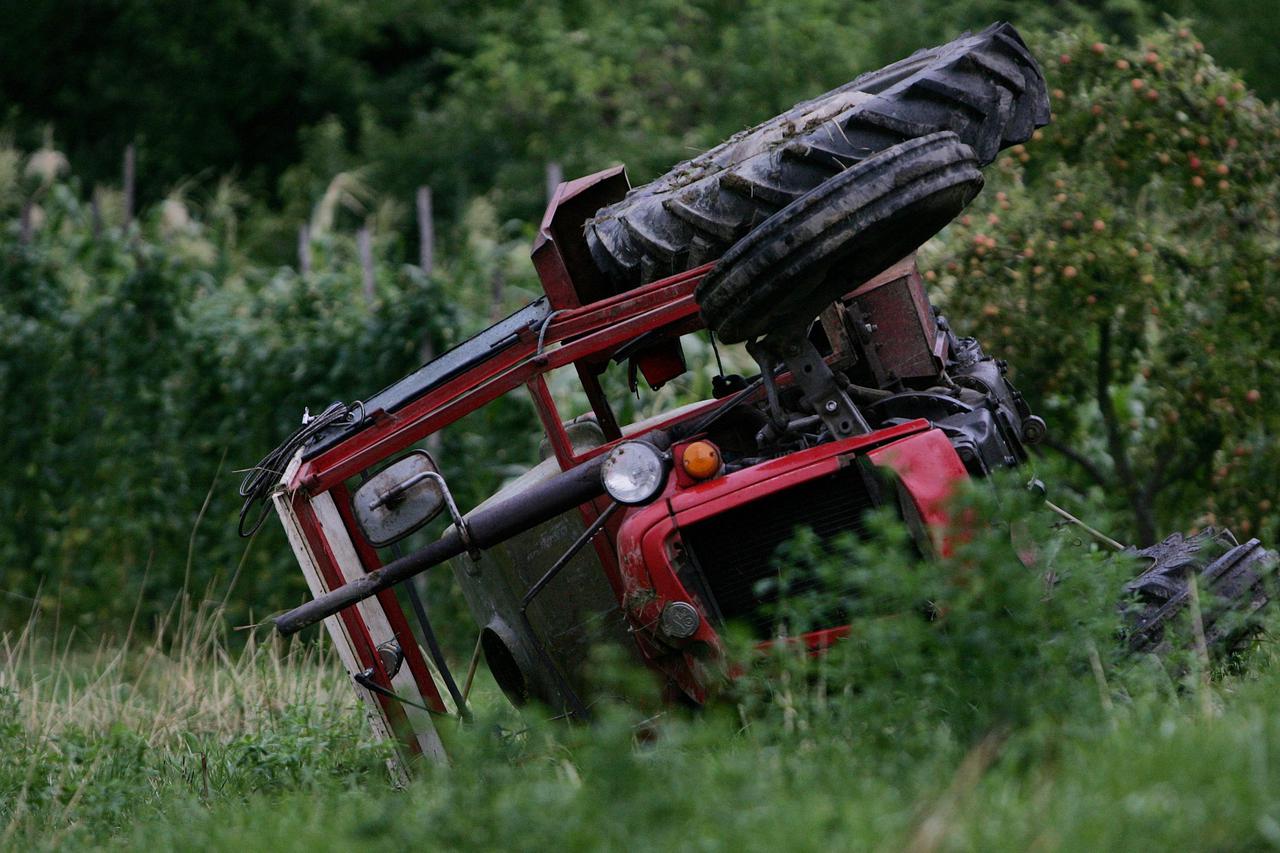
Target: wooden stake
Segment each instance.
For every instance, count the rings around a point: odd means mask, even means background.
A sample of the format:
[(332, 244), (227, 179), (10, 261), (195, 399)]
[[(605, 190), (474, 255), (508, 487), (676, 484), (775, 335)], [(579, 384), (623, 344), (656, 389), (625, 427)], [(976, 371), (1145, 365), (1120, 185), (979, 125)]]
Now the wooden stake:
[(357, 243), (360, 263), (362, 271), (362, 280), (364, 296), (367, 304), (372, 304), (375, 296), (375, 286), (374, 269), (372, 253), (372, 241), (370, 228), (366, 225), (359, 229), (357, 236)]
[(305, 223), (299, 226), (298, 233), (297, 251), (298, 255), (298, 267), (300, 274), (304, 277), (308, 276), (311, 271), (311, 262), (310, 231), (309, 224)]
[[(420, 186), (416, 193), (416, 204), (419, 232), (419, 265), (424, 275), (430, 277), (434, 270), (434, 225), (431, 188), (427, 186)], [(436, 355), (429, 327), (422, 339), (420, 350), (421, 364), (427, 364), (434, 360)], [(442, 447), (442, 439), (440, 433), (436, 432), (426, 438), (427, 451), (434, 455), (439, 453)]]
[(555, 192), (559, 185), (563, 180), (563, 170), (561, 164), (554, 161), (546, 163), (546, 194), (548, 205), (554, 196)]
[(426, 186), (418, 187), (416, 198), (416, 204), (419, 230), (420, 244), (419, 265), (424, 274), (428, 276), (432, 275), (434, 268), (434, 232), (431, 189)]
[(498, 263), (493, 272), (491, 280), (491, 318), (494, 323), (503, 317), (503, 307), (505, 300), (505, 276), (501, 266), (502, 259), (498, 258)]
[(32, 216), (33, 202), (29, 199), (23, 202), (20, 213), (20, 231), (19, 235), (20, 241), (24, 245), (30, 243), (33, 235), (33, 221)]
[(124, 218), (126, 227), (133, 222), (135, 205), (135, 197), (136, 155), (134, 143), (129, 143), (124, 150), (123, 169)]
[(91, 196), (90, 203), (93, 234), (96, 239), (101, 236), (102, 228), (102, 217), (99, 199), (99, 188), (95, 186)]

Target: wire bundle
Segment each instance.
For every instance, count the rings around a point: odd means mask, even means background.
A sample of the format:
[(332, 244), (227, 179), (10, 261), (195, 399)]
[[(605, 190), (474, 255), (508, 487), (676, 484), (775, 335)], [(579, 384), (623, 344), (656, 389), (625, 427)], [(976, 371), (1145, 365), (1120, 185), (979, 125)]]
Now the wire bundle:
[[(246, 472), (238, 491), (245, 500), (240, 513), (238, 529), (240, 537), (253, 536), (262, 525), (270, 511), (269, 497), (294, 455), (318, 433), (340, 421), (352, 424), (363, 418), (363, 405), (358, 402), (351, 406), (335, 401), (317, 416), (311, 416), (309, 410), (304, 411), (302, 425), (281, 444)], [(253, 518), (252, 527), (246, 530), (246, 520)], [(254, 518), (254, 507), (258, 508)]]

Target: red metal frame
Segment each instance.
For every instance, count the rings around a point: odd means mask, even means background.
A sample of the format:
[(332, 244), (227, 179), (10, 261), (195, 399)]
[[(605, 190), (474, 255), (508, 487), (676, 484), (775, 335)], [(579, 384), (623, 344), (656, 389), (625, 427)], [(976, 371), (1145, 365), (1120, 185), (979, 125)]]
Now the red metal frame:
[[(608, 358), (610, 353), (638, 336), (663, 327), (682, 331), (701, 322), (692, 295), (709, 265), (579, 308), (558, 310), (543, 330), (532, 328), (521, 331), (516, 341), (482, 364), (476, 365), (393, 413), (378, 411), (368, 413), (373, 422), (346, 440), (300, 465), (286, 485), (300, 526), (326, 584), (332, 589), (346, 582), (310, 501), (327, 492), (333, 499), (365, 573), (382, 565), (377, 551), (361, 536), (351, 510), (347, 480), (524, 384), (527, 388), (561, 469), (568, 469), (608, 447), (575, 454), (546, 382), (546, 373), (572, 364), (580, 368)], [(399, 643), (421, 700), (435, 712), (444, 712), (447, 708), (393, 591), (384, 591), (374, 599)], [(368, 628), (358, 608), (349, 608), (338, 615), (351, 638), (352, 650), (361, 667), (373, 670), (379, 684), (391, 684)], [(423, 752), (402, 705), (392, 698), (375, 694), (374, 700), (408, 756)], [(613, 519), (592, 543), (616, 594), (621, 592), (614, 538), (622, 518)], [(608, 505), (602, 498), (579, 507), (585, 524), (593, 522)], [(559, 256), (545, 251), (540, 269), (559, 261)], [(603, 424), (612, 423), (611, 410), (597, 411)], [(607, 405), (600, 394), (595, 409)]]
[[(633, 625), (655, 626), (665, 605), (676, 600), (694, 605), (703, 617), (697, 630), (686, 642), (706, 644), (718, 653), (722, 642), (711, 624), (708, 608), (680, 582), (672, 560), (682, 527), (722, 514), (764, 496), (835, 472), (863, 454), (874, 464), (891, 469), (899, 477), (931, 535), (941, 542), (950, 526), (944, 503), (957, 481), (969, 476), (945, 435), (923, 420), (917, 420), (792, 454), (685, 488), (673, 478), (660, 498), (645, 507), (629, 511), (618, 534), (621, 601)], [(674, 680), (694, 701), (704, 701), (707, 684), (695, 675), (702, 662), (689, 651), (672, 649), (641, 629), (636, 634), (646, 658)], [(801, 638), (813, 650), (824, 648), (848, 633), (848, 626), (838, 626)]]
[[(374, 422), (339, 445), (306, 462), (299, 469), (290, 487), (301, 488), (314, 495), (325, 491), (432, 434), (512, 390), (555, 369), (610, 351), (640, 335), (699, 315), (692, 293), (711, 265), (706, 265), (580, 309), (568, 310), (552, 318), (543, 337), (543, 351), (538, 351), (538, 329), (525, 329), (517, 342), (486, 362), (473, 367), (394, 413), (369, 412)], [(548, 434), (564, 430), (558, 426)]]
[[(430, 708), (437, 713), (447, 713), (447, 707), (442, 697), (393, 590), (384, 590), (376, 596), (398, 641), (416, 685)], [(353, 514), (349, 493), (345, 485), (340, 485), (331, 490), (336, 506), (344, 524), (353, 534), (352, 539), (365, 573), (381, 568), (382, 562), (376, 550), (363, 536), (356, 535), (358, 528)]]
[[(292, 505), (316, 563), (327, 585), (332, 589), (344, 584), (345, 580), (309, 500), (300, 492), (293, 496)], [(348, 608), (337, 615), (342, 621), (350, 637), (361, 666), (374, 669), (380, 683), (389, 684), (390, 680), (363, 619), (355, 608)], [(421, 755), (421, 748), (413, 732), (404, 708), (399, 702), (386, 696), (375, 694), (375, 698), (402, 748), (412, 756)], [(401, 611), (397, 604), (393, 610)]]
[[(287, 485), (299, 522), (327, 584), (336, 588), (344, 579), (309, 501), (331, 492), (364, 572), (382, 565), (376, 550), (361, 536), (351, 511), (346, 481), (522, 385), (527, 387), (557, 462), (563, 471), (605, 452), (622, 439), (595, 375), (598, 369), (620, 347), (646, 333), (661, 330), (674, 337), (703, 327), (693, 293), (712, 263), (614, 296), (582, 257), (584, 246), (557, 244), (582, 230), (579, 215), (601, 199), (625, 191), (625, 173), (613, 170), (559, 187), (534, 247), (534, 261), (554, 311), (542, 328), (523, 328), (513, 343), (394, 412), (368, 411), (370, 423), (350, 437), (300, 465)], [(691, 698), (702, 701), (709, 681), (706, 661), (664, 641), (652, 630), (666, 601), (689, 601), (704, 612), (702, 624), (688, 641), (719, 650), (720, 641), (701, 604), (678, 582), (669, 553), (680, 526), (733, 508), (765, 494), (835, 471), (858, 455), (896, 471), (922, 519), (944, 548), (945, 500), (956, 480), (968, 476), (948, 440), (924, 421), (916, 421), (793, 454), (696, 485), (672, 477), (659, 501), (617, 514), (592, 542), (614, 594), (636, 627), (635, 635), (645, 656)], [(609, 442), (580, 454), (575, 452), (545, 379), (549, 371), (575, 365)], [(401, 647), (418, 690), (431, 709), (443, 712), (446, 706), (393, 591), (384, 591), (376, 599)], [(351, 636), (360, 664), (374, 669), (382, 683), (389, 683), (368, 629), (355, 607), (338, 614)], [(379, 706), (397, 734), (409, 731), (404, 709), (395, 701), (378, 695)], [(811, 650), (824, 648), (849, 632), (844, 625), (803, 638)], [(596, 520), (609, 503), (602, 498), (579, 507), (586, 525)], [(697, 416), (698, 411), (686, 411), (627, 437)], [(401, 736), (412, 753), (421, 751), (413, 736)]]

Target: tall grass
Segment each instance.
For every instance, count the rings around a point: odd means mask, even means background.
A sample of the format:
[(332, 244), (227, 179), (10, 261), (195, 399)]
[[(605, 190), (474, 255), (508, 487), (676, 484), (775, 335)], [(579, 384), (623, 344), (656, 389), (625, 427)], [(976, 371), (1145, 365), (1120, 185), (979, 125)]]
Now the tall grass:
[[(465, 849), (940, 850), (1253, 849), (1280, 845), (1280, 654), (1267, 633), (1240, 656), (1205, 669), (1196, 649), (1172, 658), (1127, 658), (1116, 639), (1115, 583), (1134, 567), (1099, 555), (1065, 529), (1030, 530), (1040, 562), (1024, 567), (1009, 544), (1009, 526), (1035, 516), (1024, 494), (979, 495), (970, 510), (989, 522), (944, 561), (920, 561), (895, 523), (879, 520), (877, 541), (826, 546), (802, 535), (779, 559), (781, 583), (798, 568), (818, 571), (845, 590), (855, 633), (821, 658), (785, 643), (754, 659), (715, 704), (698, 713), (654, 710), (641, 696), (646, 680), (615, 671), (591, 725), (569, 725), (491, 703), (477, 702), (477, 722), (455, 735), (452, 767), (421, 767), (408, 790), (394, 790), (336, 660), (321, 645), (250, 641), (233, 654), (217, 604), (175, 615), (156, 637), (87, 646), (82, 635), (53, 645), (51, 627), (32, 623), (0, 641), (0, 847), (167, 849)], [(829, 619), (830, 598), (785, 597), (778, 614), (798, 631), (808, 619)]]
[(320, 778), (366, 777), (379, 784), (384, 748), (373, 745), (336, 657), (323, 641), (283, 643), (273, 635), (263, 643), (253, 633), (242, 643), (229, 643), (224, 608), (216, 601), (189, 608), (186, 596), (142, 639), (131, 626), (126, 636), (92, 642), (78, 629), (61, 634), (34, 615), (18, 632), (0, 635), (0, 846), (40, 843), (50, 846), (95, 839), (119, 831), (138, 816), (185, 799), (205, 803)]

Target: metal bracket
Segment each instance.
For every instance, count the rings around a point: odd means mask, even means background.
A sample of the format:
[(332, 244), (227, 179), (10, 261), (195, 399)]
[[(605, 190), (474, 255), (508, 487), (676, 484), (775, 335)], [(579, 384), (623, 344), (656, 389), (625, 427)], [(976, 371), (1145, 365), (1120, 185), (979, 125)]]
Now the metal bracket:
[[(836, 376), (802, 329), (772, 334), (748, 346), (749, 351), (761, 365), (764, 375), (768, 376), (777, 360), (784, 362), (814, 413), (821, 417), (833, 436), (838, 439), (871, 432), (871, 428), (837, 380)], [(770, 397), (770, 409), (774, 408), (776, 391)]]
[(378, 497), (368, 505), (369, 509), (375, 509), (394, 500), (425, 480), (432, 480), (439, 486), (447, 508), (470, 558), (474, 561), (480, 560), (480, 548), (475, 544), (469, 525), (459, 509), (443, 476), (433, 471), (423, 471), (405, 480)]

